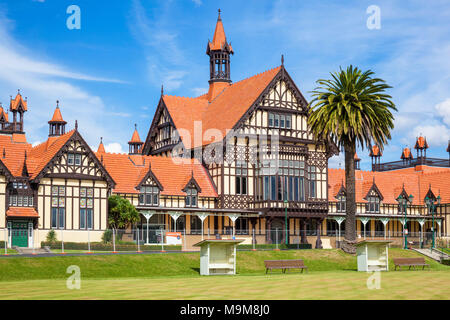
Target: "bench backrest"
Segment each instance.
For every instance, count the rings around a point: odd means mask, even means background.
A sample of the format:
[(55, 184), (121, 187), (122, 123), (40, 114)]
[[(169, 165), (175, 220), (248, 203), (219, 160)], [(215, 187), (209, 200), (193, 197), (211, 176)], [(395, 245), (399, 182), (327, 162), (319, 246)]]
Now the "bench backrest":
[(305, 265), (304, 264), (303, 260), (298, 259), (296, 260), (266, 260), (264, 261), (266, 268), (269, 267), (273, 267), (271, 268), (278, 267), (302, 267)]
[(425, 259), (420, 257), (418, 258), (393, 258), (394, 264), (416, 264), (414, 263), (421, 264), (425, 264)]

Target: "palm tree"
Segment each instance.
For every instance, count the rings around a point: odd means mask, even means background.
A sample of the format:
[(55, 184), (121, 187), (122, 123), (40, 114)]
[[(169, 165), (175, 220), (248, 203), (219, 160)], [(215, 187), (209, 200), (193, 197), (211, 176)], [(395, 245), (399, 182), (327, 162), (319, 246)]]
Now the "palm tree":
[(345, 155), (346, 209), (347, 207), (344, 243), (341, 247), (346, 253), (356, 253), (356, 229), (355, 172), (354, 159), (357, 142), (364, 150), (364, 147), (370, 148), (374, 142), (382, 151), (384, 145), (391, 137), (390, 132), (394, 127), (393, 116), (390, 109), (397, 111), (395, 105), (391, 100), (391, 96), (385, 93), (385, 89), (392, 88), (384, 80), (371, 77), (374, 73), (370, 70), (363, 72), (356, 67), (350, 66), (344, 71), (340, 67), (340, 71), (331, 73), (332, 79), (328, 80), (320, 79), (316, 81), (318, 85), (312, 93), (313, 99), (310, 104), (311, 108), (308, 122), (312, 132), (316, 138), (322, 140), (331, 139), (340, 149), (344, 149)]

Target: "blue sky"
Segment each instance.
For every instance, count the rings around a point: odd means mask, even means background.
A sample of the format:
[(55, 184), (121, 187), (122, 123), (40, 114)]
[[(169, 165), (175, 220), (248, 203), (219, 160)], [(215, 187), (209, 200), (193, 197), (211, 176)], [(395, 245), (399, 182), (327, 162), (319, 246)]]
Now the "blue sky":
[[(413, 147), (417, 135), (421, 133), (426, 136), (430, 145), (429, 156), (449, 157), (445, 151), (450, 134), (450, 9), (447, 1), (275, 1), (208, 1), (204, 0), (152, 1), (13, 0), (0, 2), (0, 100), (8, 107), (10, 95), (15, 95), (19, 87), (29, 102), (29, 111), (25, 117), (25, 127), (29, 143), (44, 142), (48, 133), (48, 122), (59, 98), (62, 114), (71, 129), (76, 118), (79, 123), (79, 129), (90, 145), (96, 148), (101, 136), (109, 151), (125, 152), (136, 122), (142, 139), (146, 137), (160, 94), (162, 83), (168, 95), (197, 96), (207, 90), (209, 73), (208, 58), (205, 53), (207, 40), (212, 38), (217, 17), (217, 9), (221, 8), (225, 32), (235, 51), (231, 66), (231, 79), (237, 81), (279, 65), (281, 53), (285, 55), (285, 67), (308, 100), (317, 79), (328, 77), (330, 72), (351, 64), (373, 71), (394, 87), (389, 91), (398, 108), (392, 141), (386, 147), (382, 161), (398, 160), (404, 146)], [(81, 30), (69, 30), (66, 25), (68, 5), (77, 4), (81, 10)], [(381, 29), (367, 29), (367, 9), (371, 4), (380, 7)], [(364, 170), (370, 167), (367, 150), (358, 150)], [(331, 159), (331, 166), (343, 165), (342, 157)]]

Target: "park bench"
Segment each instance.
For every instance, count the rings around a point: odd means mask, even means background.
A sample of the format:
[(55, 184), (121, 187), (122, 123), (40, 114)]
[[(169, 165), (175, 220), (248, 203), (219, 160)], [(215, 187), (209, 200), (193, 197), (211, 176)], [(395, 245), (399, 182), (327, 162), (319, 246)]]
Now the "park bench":
[(264, 262), (266, 269), (266, 275), (268, 271), (268, 270), (277, 269), (281, 269), (284, 274), (287, 269), (301, 269), (303, 274), (303, 270), (306, 269), (307, 271), (307, 266), (305, 266), (303, 260), (299, 259), (295, 260), (290, 259), (292, 260), (265, 260)]
[(420, 266), (424, 267), (421, 269), (424, 269), (426, 265), (428, 268), (430, 267), (428, 263), (427, 265), (424, 258), (394, 258), (393, 261), (395, 265), (395, 270), (396, 270), (398, 266), (400, 270), (402, 266), (408, 266), (410, 270), (412, 266), (415, 269), (416, 266)]

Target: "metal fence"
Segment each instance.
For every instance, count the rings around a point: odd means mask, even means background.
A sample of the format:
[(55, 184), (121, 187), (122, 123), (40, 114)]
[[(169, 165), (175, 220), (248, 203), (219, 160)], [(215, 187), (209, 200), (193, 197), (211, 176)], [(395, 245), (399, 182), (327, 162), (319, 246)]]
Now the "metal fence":
[[(19, 252), (32, 254), (46, 252), (61, 254), (74, 253), (104, 253), (157, 251), (161, 252), (198, 250), (194, 244), (205, 239), (241, 239), (245, 249), (259, 249), (298, 248), (308, 242), (314, 249), (318, 238), (317, 230), (307, 230), (288, 233), (284, 228), (269, 229), (264, 231), (252, 230), (247, 231), (232, 229), (225, 230), (199, 229), (172, 231), (162, 228), (144, 226), (144, 228), (116, 229), (110, 229), (102, 231), (88, 230), (29, 230), (23, 234), (13, 234), (18, 237), (28, 237), (28, 246), (18, 248)], [(405, 236), (403, 232), (395, 232), (365, 231), (367, 232), (357, 232), (357, 240), (369, 240), (380, 239), (393, 240), (393, 245), (404, 247), (405, 241)], [(406, 235), (406, 239), (408, 248), (429, 248), (433, 246), (433, 234), (429, 232), (413, 232)], [(0, 254), (17, 254), (15, 243), (12, 237), (12, 231), (4, 228), (0, 230)], [(334, 230), (321, 231), (320, 239), (330, 247), (339, 247), (344, 237), (344, 231)], [(435, 234), (434, 248), (449, 248), (450, 242), (450, 235)]]

